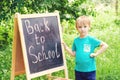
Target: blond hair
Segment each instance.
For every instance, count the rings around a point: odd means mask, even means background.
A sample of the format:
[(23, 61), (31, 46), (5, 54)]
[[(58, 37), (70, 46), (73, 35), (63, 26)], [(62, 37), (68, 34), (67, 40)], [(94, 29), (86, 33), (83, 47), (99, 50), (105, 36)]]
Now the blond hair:
[(76, 28), (81, 25), (82, 26), (88, 25), (90, 28), (91, 23), (89, 17), (87, 16), (81, 16), (77, 18), (76, 21)]

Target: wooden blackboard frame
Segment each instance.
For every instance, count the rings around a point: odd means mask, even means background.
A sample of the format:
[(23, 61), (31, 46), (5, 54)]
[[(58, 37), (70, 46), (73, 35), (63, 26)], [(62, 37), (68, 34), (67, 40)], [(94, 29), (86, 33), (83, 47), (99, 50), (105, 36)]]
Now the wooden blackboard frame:
[(46, 70), (35, 73), (32, 73), (31, 75), (28, 63), (28, 59), (27, 54), (25, 43), (24, 34), (23, 32), (22, 21), (21, 19), (26, 18), (32, 18), (43, 17), (56, 16), (58, 21), (57, 20), (59, 29), (60, 36), (61, 42), (62, 40), (62, 35), (61, 31), (60, 22), (59, 13), (51, 13), (35, 14), (22, 14), (22, 15), (18, 13), (15, 14), (14, 25), (14, 35), (13, 42), (12, 57), (12, 67), (11, 76), (11, 80), (14, 80), (14, 76), (21, 74), (26, 73), (27, 79), (27, 80), (31, 80), (33, 78), (38, 77), (44, 75), (50, 74), (54, 72), (56, 72), (60, 70), (64, 70), (65, 76), (67, 80), (68, 78), (68, 73), (66, 64), (65, 55), (64, 56), (63, 52), (64, 54), (63, 47), (61, 44), (63, 59), (63, 64), (64, 65), (60, 66)]

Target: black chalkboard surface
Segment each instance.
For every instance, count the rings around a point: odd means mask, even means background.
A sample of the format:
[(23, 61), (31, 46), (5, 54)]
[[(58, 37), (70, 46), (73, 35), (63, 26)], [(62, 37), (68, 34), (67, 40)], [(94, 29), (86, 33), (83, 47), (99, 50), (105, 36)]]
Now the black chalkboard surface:
[(26, 73), (27, 80), (31, 80), (33, 78), (40, 76), (47, 75), (48, 79), (56, 79), (61, 77), (52, 76), (52, 73), (55, 72), (62, 70), (64, 70), (65, 78), (60, 78), (63, 79), (68, 80), (68, 74), (65, 57), (64, 51), (63, 51), (61, 43), (62, 39), (61, 36), (60, 22), (59, 13), (57, 12), (53, 13), (49, 13), (35, 14), (22, 14), (16, 13), (14, 19), (14, 33), (13, 40), (12, 57), (12, 61), (11, 76), (11, 80), (14, 80), (15, 76)]
[(45, 17), (41, 17), (23, 18), (21, 19), (23, 32), (25, 41), (25, 43), (27, 54), (28, 63), (29, 63), (30, 74), (42, 71), (56, 67), (61, 66), (65, 63), (63, 63), (63, 58), (61, 46), (61, 42), (59, 29), (58, 20), (57, 16), (49, 16)]

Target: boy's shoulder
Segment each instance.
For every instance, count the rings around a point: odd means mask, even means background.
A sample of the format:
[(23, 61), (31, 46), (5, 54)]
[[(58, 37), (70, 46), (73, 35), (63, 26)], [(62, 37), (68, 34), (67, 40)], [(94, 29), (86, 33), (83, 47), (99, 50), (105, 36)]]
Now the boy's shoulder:
[(74, 41), (85, 40), (91, 40), (89, 41), (100, 40), (94, 36), (88, 35), (88, 36), (84, 38), (80, 38), (79, 36), (74, 38)]
[(79, 39), (78, 35), (77, 37), (74, 38), (74, 40)]
[(74, 41), (76, 41), (80, 39), (80, 37), (78, 36), (74, 38)]
[[(86, 38), (92, 39), (96, 39), (96, 37), (94, 36), (89, 35), (85, 38), (82, 39), (88, 39)], [(74, 40), (80, 39), (80, 37), (75, 37)]]
[(100, 42), (102, 41), (94, 36), (90, 36), (89, 34), (88, 38), (89, 36), (90, 41), (94, 42), (95, 41)]
[(94, 36), (88, 35), (88, 38), (92, 39), (96, 39), (96, 37)]

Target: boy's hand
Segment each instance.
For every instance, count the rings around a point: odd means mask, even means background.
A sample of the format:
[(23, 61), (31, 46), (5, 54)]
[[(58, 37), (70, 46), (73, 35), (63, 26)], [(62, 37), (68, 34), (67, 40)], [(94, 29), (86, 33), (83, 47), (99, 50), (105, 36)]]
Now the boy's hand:
[(96, 57), (98, 55), (96, 53), (92, 53), (91, 52), (90, 57)]
[(63, 40), (61, 43), (66, 50), (66, 46), (67, 46), (65, 42), (64, 44)]

